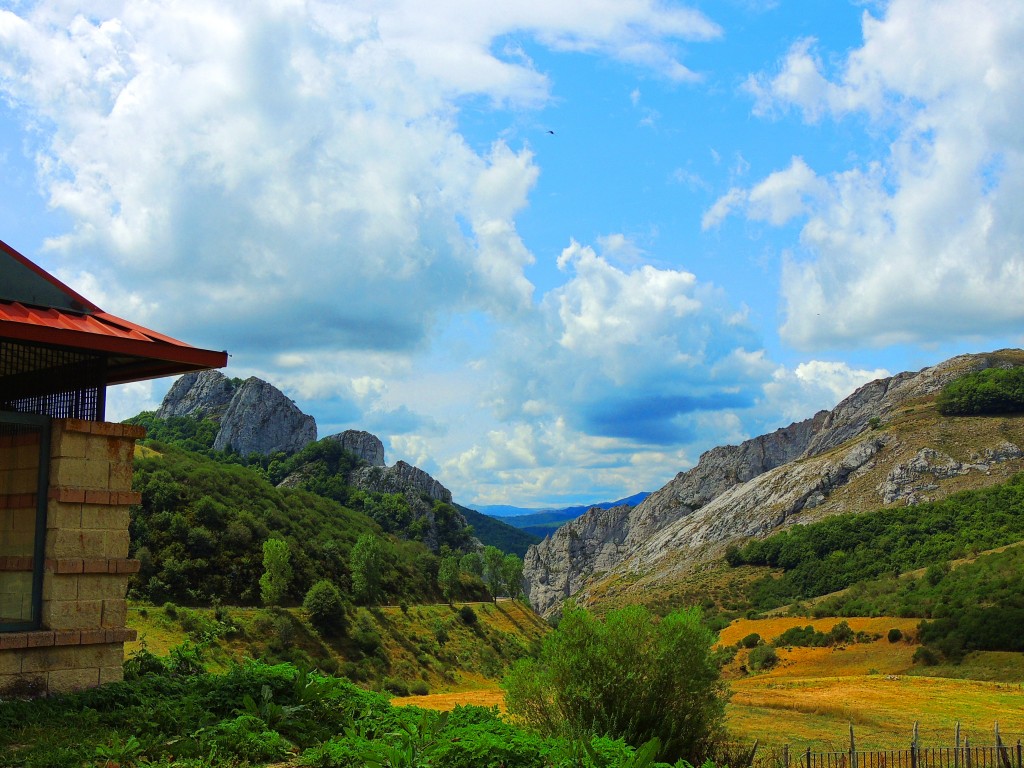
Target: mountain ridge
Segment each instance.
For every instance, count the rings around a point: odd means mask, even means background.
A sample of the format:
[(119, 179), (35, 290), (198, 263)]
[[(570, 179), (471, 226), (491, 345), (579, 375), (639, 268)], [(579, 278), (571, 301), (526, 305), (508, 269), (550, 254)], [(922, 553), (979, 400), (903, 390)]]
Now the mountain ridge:
[[(978, 484), (1022, 466), (1020, 445), (1024, 445), (1024, 422), (1019, 418), (990, 419), (987, 424), (972, 426), (973, 432), (950, 438), (957, 428), (936, 415), (931, 401), (946, 383), (968, 372), (996, 366), (1007, 367), (1024, 364), (1024, 351), (1001, 350), (990, 353), (959, 356), (917, 372), (908, 372), (866, 383), (832, 409), (734, 446), (720, 446), (703, 453), (696, 467), (681, 473), (635, 508), (621, 507), (589, 511), (529, 550), (523, 564), (528, 594), (534, 607), (546, 616), (557, 612), (562, 602), (571, 596), (584, 602), (614, 582), (617, 588), (636, 591), (676, 579), (683, 573), (720, 556), (727, 542), (766, 534), (792, 522), (842, 511), (879, 507), (887, 503), (912, 503), (946, 493), (952, 478), (973, 477)], [(915, 434), (895, 429), (895, 423), (914, 422), (916, 409), (930, 421)]]

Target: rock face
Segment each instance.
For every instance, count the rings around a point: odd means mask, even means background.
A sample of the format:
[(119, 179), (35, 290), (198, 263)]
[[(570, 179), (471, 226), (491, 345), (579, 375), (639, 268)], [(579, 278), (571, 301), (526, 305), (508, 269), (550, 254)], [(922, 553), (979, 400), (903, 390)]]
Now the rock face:
[(401, 460), (391, 467), (380, 465), (365, 467), (355, 470), (350, 477), (351, 483), (364, 490), (382, 493), (405, 493), (411, 491), (427, 495), (431, 499), (450, 504), (452, 500), (451, 492), (426, 472)]
[(368, 432), (356, 430), (347, 430), (341, 433), (329, 436), (323, 439), (338, 442), (345, 451), (358, 457), (373, 467), (385, 467), (385, 454), (383, 444), (379, 438)]
[(234, 394), (221, 420), (221, 426), (214, 443), (214, 449), (221, 451), (231, 449), (242, 455), (248, 455), (252, 453), (267, 454), (279, 451), (294, 453), (316, 440), (317, 434), (314, 417), (305, 414), (279, 390), (268, 383), (255, 377), (251, 377), (240, 385)]
[(267, 454), (279, 451), (294, 453), (316, 439), (316, 425), (313, 417), (305, 414), (279, 390), (263, 380), (252, 377), (238, 385), (216, 370), (185, 374), (177, 380), (168, 392), (156, 414), (160, 418), (183, 416), (212, 419), (221, 423), (213, 448), (222, 451), (230, 449), (244, 455), (255, 453)]
[[(976, 451), (966, 460), (958, 460), (932, 447), (907, 444), (874, 426), (882, 425), (907, 404), (938, 392), (947, 382), (970, 371), (1024, 361), (1019, 350), (1010, 350), (986, 355), (965, 355), (916, 373), (906, 373), (865, 384), (831, 410), (738, 445), (715, 448), (702, 455), (696, 467), (679, 475), (634, 508), (592, 509), (529, 550), (523, 562), (527, 596), (536, 610), (550, 616), (570, 595), (585, 599), (596, 580), (619, 574), (644, 573), (652, 582), (719, 555), (728, 541), (742, 537), (761, 536), (796, 520), (903, 500), (906, 504), (926, 500), (937, 479), (991, 471), (1000, 464), (1012, 464), (1024, 454), (1017, 445), (1004, 439)], [(853, 485), (860, 495), (853, 500)]]
[(230, 403), (236, 388), (234, 383), (216, 369), (185, 374), (176, 380), (164, 398), (160, 407), (156, 412), (157, 417), (163, 419), (186, 416), (198, 418), (220, 418)]

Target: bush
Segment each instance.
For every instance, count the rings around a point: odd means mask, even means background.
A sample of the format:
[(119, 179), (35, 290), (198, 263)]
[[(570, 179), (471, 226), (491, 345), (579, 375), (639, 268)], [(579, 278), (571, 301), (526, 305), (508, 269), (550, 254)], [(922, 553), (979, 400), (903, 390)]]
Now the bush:
[(901, 630), (897, 628), (893, 628), (888, 631), (887, 638), (889, 643), (894, 643), (898, 642), (903, 639), (903, 634)]
[(919, 663), (925, 666), (937, 666), (940, 662), (939, 654), (930, 648), (923, 646), (916, 650), (912, 658), (913, 663), (917, 664)]
[(969, 415), (1016, 412), (1024, 411), (1024, 368), (1020, 367), (1010, 368), (991, 368), (966, 374), (946, 385), (940, 393), (936, 401), (939, 412), (944, 415)]
[(772, 646), (766, 645), (761, 645), (752, 649), (748, 657), (747, 664), (749, 670), (755, 672), (767, 670), (772, 668), (778, 663), (779, 659), (776, 650)]
[(751, 633), (746, 636), (740, 641), (740, 645), (745, 648), (751, 649), (756, 647), (761, 641), (761, 636), (757, 633)]
[(610, 612), (602, 623), (582, 608), (566, 608), (557, 628), (545, 637), (538, 659), (520, 659), (503, 681), (509, 713), (545, 735), (600, 736), (620, 738), (637, 748), (656, 736), (662, 742), (658, 758), (671, 763), (681, 758), (699, 766), (708, 755), (723, 723), (725, 702), (718, 669), (713, 656), (714, 635), (703, 625), (701, 611), (696, 608), (672, 612), (657, 622), (643, 606), (633, 606)]
[(324, 579), (316, 582), (307, 592), (303, 602), (303, 607), (309, 615), (310, 620), (320, 631), (335, 631), (344, 626), (345, 604), (341, 594), (337, 587), (328, 580)]
[(478, 617), (472, 607), (468, 605), (463, 605), (459, 611), (459, 615), (463, 622), (468, 626), (472, 626), (476, 624), (478, 620)]

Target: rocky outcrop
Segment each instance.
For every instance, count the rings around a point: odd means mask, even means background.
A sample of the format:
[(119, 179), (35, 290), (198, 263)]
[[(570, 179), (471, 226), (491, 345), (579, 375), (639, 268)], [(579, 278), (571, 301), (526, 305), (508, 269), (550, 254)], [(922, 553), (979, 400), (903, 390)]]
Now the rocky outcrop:
[(164, 398), (155, 415), (159, 418), (186, 417), (219, 419), (227, 409), (236, 390), (236, 385), (219, 371), (213, 369), (185, 374), (176, 380)]
[(335, 441), (340, 444), (341, 448), (347, 452), (354, 455), (372, 467), (385, 467), (385, 453), (383, 444), (378, 437), (368, 432), (357, 430), (347, 430), (341, 433), (329, 436), (323, 439)]
[[(970, 371), (1024, 362), (1016, 349), (984, 355), (964, 355), (915, 373), (905, 373), (865, 384), (831, 410), (735, 446), (718, 447), (703, 454), (696, 467), (679, 475), (634, 508), (614, 511), (593, 510), (559, 528), (550, 538), (531, 548), (523, 562), (528, 596), (535, 609), (550, 616), (568, 596), (585, 597), (594, 580), (614, 573), (647, 572), (652, 580), (720, 552), (730, 539), (764, 535), (800, 516), (851, 510), (833, 496), (857, 478), (870, 478), (882, 451), (900, 457), (905, 446), (889, 445), (890, 438), (878, 428), (909, 404), (937, 393), (946, 383)], [(864, 504), (920, 501), (937, 478), (988, 471), (995, 465), (1022, 456), (1016, 444), (1005, 442), (982, 451), (964, 463), (930, 448), (894, 465)]]
[(451, 492), (426, 472), (403, 461), (399, 461), (392, 467), (375, 466), (358, 468), (349, 476), (352, 484), (364, 490), (381, 493), (406, 493), (411, 491), (417, 494), (424, 494), (431, 499), (450, 504), (452, 500)]
[(157, 417), (164, 419), (177, 416), (216, 420), (221, 425), (212, 447), (218, 451), (232, 450), (244, 456), (253, 453), (266, 454), (280, 451), (295, 453), (316, 439), (316, 425), (313, 417), (305, 414), (292, 401), (273, 385), (253, 376), (239, 384), (215, 370), (184, 374), (175, 381), (156, 412)]
[(909, 504), (915, 504), (930, 500), (927, 494), (938, 489), (937, 481), (974, 472), (988, 473), (993, 465), (1020, 457), (1024, 454), (1018, 446), (1009, 442), (1005, 442), (987, 449), (980, 454), (975, 454), (970, 462), (960, 462), (940, 451), (930, 448), (921, 448), (910, 461), (896, 464), (877, 488), (883, 503), (889, 504), (902, 500)]
[(279, 451), (294, 453), (316, 440), (317, 434), (314, 417), (305, 414), (279, 390), (270, 384), (255, 377), (250, 377), (241, 384), (234, 394), (221, 420), (221, 426), (214, 443), (214, 449), (220, 451), (232, 450), (242, 455), (248, 455), (254, 453), (267, 455)]

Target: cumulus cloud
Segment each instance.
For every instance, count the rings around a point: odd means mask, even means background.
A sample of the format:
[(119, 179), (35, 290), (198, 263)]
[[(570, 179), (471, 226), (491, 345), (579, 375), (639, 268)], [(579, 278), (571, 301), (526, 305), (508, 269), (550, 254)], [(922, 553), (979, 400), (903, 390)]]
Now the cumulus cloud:
[[(692, 461), (684, 449), (658, 449), (625, 441), (585, 434), (571, 428), (564, 419), (555, 418), (491, 430), (478, 443), (447, 460), (439, 470), (455, 486), (472, 484), (477, 493), (474, 504), (522, 503), (522, 499), (543, 499), (550, 503), (575, 503), (614, 499), (624, 488), (653, 490), (663, 485), (675, 469), (692, 465)], [(580, 498), (580, 488), (586, 488), (586, 498)]]
[(433, 3), (304, 3), (110, 0), (99, 4), (42, 4), (0, 13), (0, 88), (28, 122), (38, 127), (35, 150), (41, 186), (53, 207), (69, 214), (74, 229), (50, 242), (83, 283), (109, 286), (107, 307), (199, 342), (253, 354), (329, 344), (336, 348), (408, 352), (423, 344), (427, 331), (443, 312), (481, 308), (490, 312), (517, 312), (530, 304), (532, 288), (522, 271), (533, 259), (516, 232), (515, 219), (538, 175), (530, 152), (497, 142), (483, 154), (469, 147), (456, 129), (457, 99), (480, 96), (507, 107), (539, 105), (549, 97), (550, 82), (527, 60), (495, 44), (513, 34), (529, 36), (552, 49), (613, 57), (675, 80), (690, 77), (674, 47), (678, 41), (712, 39), (721, 31), (701, 13), (651, 2), (553, 4), (529, 1), (497, 7), (461, 0)]
[(701, 284), (691, 272), (646, 265), (628, 270), (617, 267), (595, 251), (574, 241), (559, 256), (557, 264), (568, 276), (565, 283), (542, 296), (536, 315), (516, 326), (501, 330), (494, 405), (503, 419), (547, 412), (564, 416), (568, 428), (593, 437), (615, 438), (650, 445), (684, 444), (693, 438), (693, 414), (751, 406), (762, 379), (771, 373), (745, 352), (760, 347), (750, 328), (711, 285)]
[(720, 198), (704, 216), (705, 228), (716, 226), (734, 212), (775, 225), (801, 220), (800, 247), (787, 255), (783, 263), (784, 338), (801, 348), (942, 340), (1017, 328), (1024, 319), (1024, 222), (1018, 207), (1024, 188), (1024, 125), (1017, 118), (1024, 110), (1024, 7), (1011, 0), (985, 2), (893, 0), (879, 17), (863, 14), (863, 45), (829, 72), (809, 40), (797, 41), (774, 75), (758, 75), (750, 81), (757, 113), (795, 109), (809, 122), (862, 116), (882, 148), (876, 155), (861, 158), (844, 170), (817, 173), (801, 159), (748, 189), (737, 188)]
[(781, 366), (775, 370), (770, 381), (764, 385), (764, 397), (761, 407), (763, 411), (782, 421), (778, 424), (768, 425), (772, 428), (808, 418), (820, 410), (831, 409), (861, 386), (871, 381), (893, 375), (887, 369), (857, 369), (843, 362), (813, 360), (799, 364), (791, 370)]

